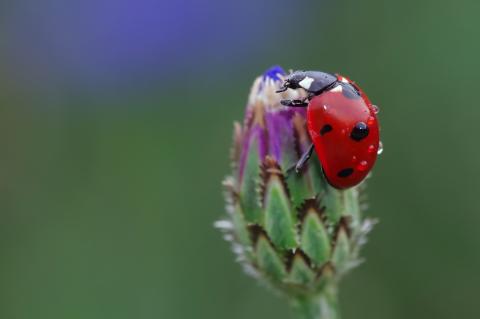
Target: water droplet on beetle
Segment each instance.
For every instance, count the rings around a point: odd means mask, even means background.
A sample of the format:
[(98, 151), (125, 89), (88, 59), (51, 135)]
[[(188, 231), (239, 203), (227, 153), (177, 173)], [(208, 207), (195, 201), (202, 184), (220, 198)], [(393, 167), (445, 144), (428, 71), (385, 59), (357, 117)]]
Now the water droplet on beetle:
[(358, 164), (356, 168), (357, 168), (358, 171), (365, 171), (368, 167), (368, 162), (364, 160), (362, 161)]
[(367, 150), (368, 153), (373, 153), (377, 150), (376, 149), (375, 145), (372, 144), (371, 146), (370, 144)]
[(372, 105), (372, 107), (374, 114), (378, 114), (380, 110), (378, 106), (376, 105)]
[(352, 157), (352, 161), (353, 163), (357, 162), (357, 157), (355, 156)]
[(379, 146), (377, 152), (378, 155), (382, 154), (383, 150), (383, 143), (381, 142), (380, 141)]
[(372, 116), (370, 116), (367, 121), (367, 125), (370, 126), (372, 126), (375, 122), (375, 118)]

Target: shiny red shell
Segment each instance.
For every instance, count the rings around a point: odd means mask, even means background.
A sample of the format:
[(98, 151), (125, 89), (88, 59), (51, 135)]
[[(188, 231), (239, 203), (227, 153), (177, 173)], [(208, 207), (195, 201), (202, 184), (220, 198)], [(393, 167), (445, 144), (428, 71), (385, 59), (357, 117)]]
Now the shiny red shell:
[[(317, 154), (321, 163), (326, 178), (333, 187), (340, 189), (350, 188), (360, 183), (367, 175), (375, 163), (379, 146), (379, 127), (376, 114), (376, 110), (362, 90), (348, 78), (337, 75), (339, 83), (332, 88), (311, 99), (307, 111), (307, 126)], [(356, 89), (360, 94), (352, 94), (352, 89)], [(365, 127), (369, 128), (366, 134)]]

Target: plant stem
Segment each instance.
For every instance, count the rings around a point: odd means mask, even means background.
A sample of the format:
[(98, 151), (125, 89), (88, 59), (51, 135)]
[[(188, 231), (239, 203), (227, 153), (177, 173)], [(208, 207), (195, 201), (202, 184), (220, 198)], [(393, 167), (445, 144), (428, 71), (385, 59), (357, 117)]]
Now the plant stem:
[(299, 297), (293, 301), (292, 305), (297, 319), (340, 319), (339, 307), (337, 299), (337, 293), (336, 289), (333, 285), (328, 287), (320, 294), (313, 296), (307, 296)]

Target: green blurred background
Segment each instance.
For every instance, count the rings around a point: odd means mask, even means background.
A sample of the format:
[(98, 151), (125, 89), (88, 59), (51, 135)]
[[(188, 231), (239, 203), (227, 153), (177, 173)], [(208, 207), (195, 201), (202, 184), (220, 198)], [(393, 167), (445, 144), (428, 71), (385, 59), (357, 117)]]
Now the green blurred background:
[(0, 0), (0, 160), (0, 319), (60, 318), (81, 319), (290, 318), (286, 304), (243, 274), (220, 234), (211, 225), (224, 213), (220, 182), (229, 171), (228, 153), (233, 121), (242, 119), (248, 91), (253, 78), (275, 63), (293, 69), (317, 69), (345, 74), (358, 82), (381, 109), (382, 137), (385, 147), (369, 184), (369, 215), (381, 219), (364, 251), (367, 262), (343, 281), (340, 296), (344, 318), (394, 319), (435, 318), (479, 318), (480, 256), (478, 193), (480, 186), (478, 74), (480, 53), (478, 3), (471, 1), (273, 1), (236, 3), (183, 1), (116, 1)]

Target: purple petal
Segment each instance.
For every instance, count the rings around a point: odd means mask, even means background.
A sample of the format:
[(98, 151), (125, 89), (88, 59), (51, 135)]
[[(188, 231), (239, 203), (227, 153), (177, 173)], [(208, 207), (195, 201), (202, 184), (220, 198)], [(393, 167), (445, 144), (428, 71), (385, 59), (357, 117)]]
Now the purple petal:
[(276, 81), (281, 81), (279, 75), (284, 75), (286, 74), (284, 70), (280, 66), (276, 65), (277, 66), (273, 66), (269, 69), (264, 72), (263, 77), (264, 81), (267, 77), (268, 78), (272, 79)]
[[(239, 166), (239, 179), (240, 183), (241, 183), (245, 168), (248, 156), (249, 156), (250, 152), (256, 152), (259, 157), (259, 163), (264, 159), (267, 154), (268, 148), (268, 144), (266, 131), (263, 127), (258, 124), (254, 124), (250, 130), (246, 134), (242, 150), (241, 155)], [(257, 149), (252, 149), (257, 141)]]

